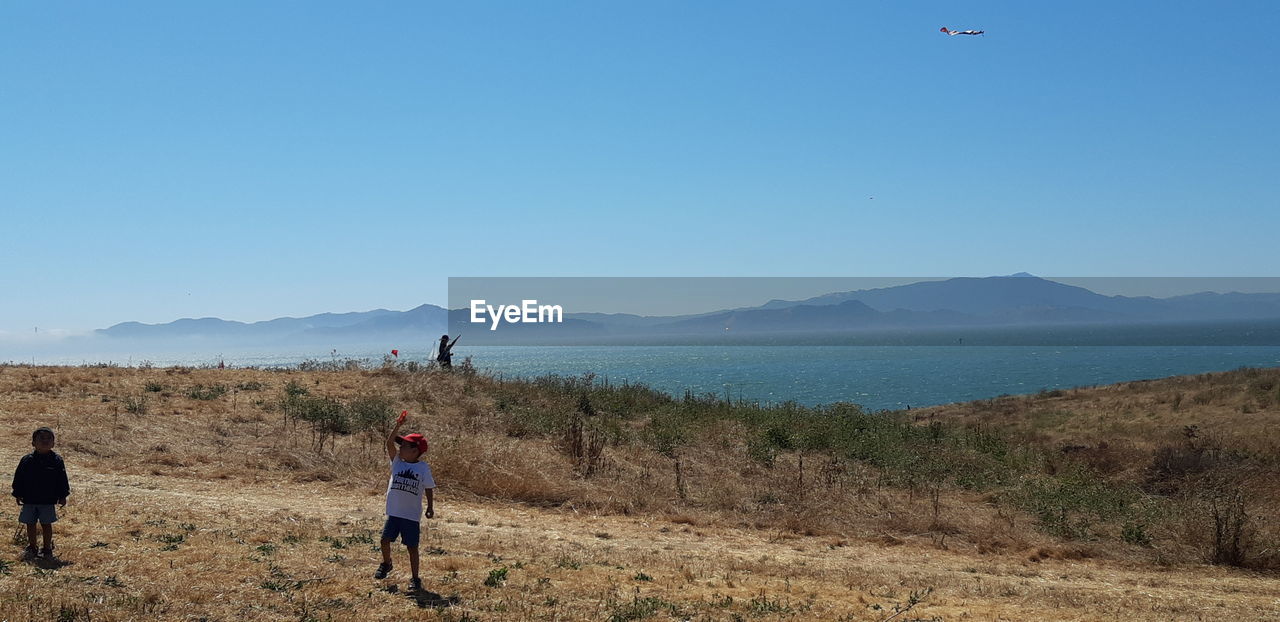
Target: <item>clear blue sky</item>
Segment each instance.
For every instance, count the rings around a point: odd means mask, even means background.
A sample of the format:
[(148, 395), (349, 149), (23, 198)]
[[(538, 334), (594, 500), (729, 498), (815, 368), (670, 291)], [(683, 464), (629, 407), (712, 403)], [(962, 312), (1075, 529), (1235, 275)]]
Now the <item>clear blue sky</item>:
[[(8, 0), (0, 9), (0, 331), (87, 330), (129, 320), (162, 322), (186, 316), (257, 320), (281, 316), (444, 303), (447, 276), (932, 276), (1004, 274), (1202, 276), (1280, 275), (1280, 114), (1280, 2), (966, 2), (944, 1), (794, 2), (60, 2)], [(986, 29), (985, 37), (946, 37), (940, 27)]]

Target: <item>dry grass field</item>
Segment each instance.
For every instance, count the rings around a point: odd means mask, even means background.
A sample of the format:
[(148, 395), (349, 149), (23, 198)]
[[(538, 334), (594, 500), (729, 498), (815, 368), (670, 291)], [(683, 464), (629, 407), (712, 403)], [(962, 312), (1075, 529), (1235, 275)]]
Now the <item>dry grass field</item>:
[(1280, 449), (1280, 436), (1276, 433), (1280, 420), (1280, 369), (1245, 369), (1235, 371), (1129, 382), (1099, 387), (1069, 389), (940, 406), (913, 412), (918, 420), (942, 419), (977, 424), (996, 425), (1035, 440), (1087, 444), (1109, 439), (1123, 439), (1143, 448), (1150, 448), (1180, 436), (1185, 425), (1196, 425), (1200, 432), (1236, 443), (1246, 443), (1257, 450), (1275, 453)]
[[(620, 419), (598, 437), (580, 418), (541, 419), (543, 413), (572, 410), (572, 398), (535, 383), (502, 383), (478, 376), (396, 368), (300, 371), (0, 366), (0, 463), (11, 469), (30, 448), (30, 432), (42, 424), (54, 428), (71, 477), (72, 497), (55, 529), (57, 561), (22, 561), (17, 504), (0, 507), (10, 530), (0, 562), (0, 620), (669, 620), (1280, 620), (1280, 577), (1264, 563), (1273, 551), (1275, 489), (1250, 483), (1254, 569), (1206, 564), (1193, 537), (1154, 519), (1141, 539), (1107, 535), (1118, 528), (1102, 521), (1073, 538), (1045, 530), (1034, 513), (1000, 500), (996, 487), (938, 485), (889, 478), (890, 469), (781, 441), (766, 456), (741, 422), (712, 420), (692, 439), (653, 423), (662, 417)], [(1026, 442), (1088, 455), (1101, 466), (1114, 457), (1116, 481), (1135, 480), (1163, 443), (1183, 443), (1192, 424), (1196, 437), (1246, 447), (1262, 470), (1276, 451), (1273, 438), (1280, 405), (1274, 370), (1119, 385), (911, 411), (916, 427), (941, 419), (1000, 429)], [(380, 456), (381, 414), (411, 410), (410, 426), (433, 439), (428, 457), (440, 486), (423, 541), (424, 593), (407, 592), (407, 559), (399, 548), (391, 579), (373, 580), (387, 472)], [(298, 415), (322, 411), (341, 407), (356, 424), (336, 426)], [(614, 393), (646, 409), (644, 394)]]

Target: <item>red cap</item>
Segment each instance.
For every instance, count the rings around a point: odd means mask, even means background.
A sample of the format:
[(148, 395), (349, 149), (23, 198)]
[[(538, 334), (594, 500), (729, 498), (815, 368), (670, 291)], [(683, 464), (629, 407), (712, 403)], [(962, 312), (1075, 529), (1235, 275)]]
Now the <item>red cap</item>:
[(396, 437), (396, 442), (402, 444), (407, 443), (417, 446), (421, 453), (427, 451), (429, 445), (426, 437), (421, 434), (415, 433)]

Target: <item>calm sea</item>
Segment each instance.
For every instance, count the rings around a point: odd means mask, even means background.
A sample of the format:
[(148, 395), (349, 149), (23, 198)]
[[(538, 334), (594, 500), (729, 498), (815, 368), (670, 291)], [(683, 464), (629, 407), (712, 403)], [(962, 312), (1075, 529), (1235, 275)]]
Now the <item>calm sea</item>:
[[(469, 355), (477, 368), (505, 376), (574, 375), (590, 373), (614, 383), (643, 383), (680, 396), (687, 390), (766, 402), (794, 401), (810, 405), (844, 401), (854, 402), (871, 409), (898, 409), (1056, 389), (1251, 367), (1280, 367), (1280, 346), (1085, 346), (1063, 347), (1011, 346), (652, 346), (460, 347), (455, 356), (455, 365)], [(207, 352), (39, 357), (41, 363), (76, 364), (106, 361), (135, 366), (146, 360), (156, 365), (216, 365), (220, 359), (233, 366), (295, 365), (303, 361), (359, 359), (376, 365), (388, 351), (370, 347), (334, 351), (285, 352), (273, 351)], [(400, 360), (426, 360), (430, 351), (400, 348)]]

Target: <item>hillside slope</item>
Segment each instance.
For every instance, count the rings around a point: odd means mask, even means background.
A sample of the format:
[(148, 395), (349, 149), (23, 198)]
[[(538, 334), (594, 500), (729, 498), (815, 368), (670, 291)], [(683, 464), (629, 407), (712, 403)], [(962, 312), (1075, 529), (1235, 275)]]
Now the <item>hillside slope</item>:
[[(54, 426), (72, 476), (72, 501), (56, 528), (60, 564), (19, 562), (17, 534), (0, 563), (0, 618), (86, 620), (234, 618), (272, 619), (631, 620), (647, 619), (982, 620), (1220, 619), (1279, 620), (1280, 586), (1271, 575), (1176, 558), (1174, 545), (1132, 546), (1046, 535), (1031, 515), (994, 502), (989, 493), (955, 488), (903, 488), (863, 465), (850, 464), (827, 484), (821, 455), (782, 451), (766, 466), (744, 462), (748, 447), (673, 451), (680, 460), (621, 441), (606, 444), (599, 472), (584, 478), (560, 438), (540, 432), (534, 414), (561, 411), (565, 383), (502, 383), (476, 376), (387, 369), (364, 371), (295, 371), (24, 367), (0, 367), (0, 464), (16, 464), (37, 425)], [(326, 435), (289, 412), (288, 395), (304, 395), (374, 412), (413, 410), (412, 425), (432, 435), (431, 461), (439, 480), (438, 513), (423, 542), (426, 594), (404, 594), (408, 564), (397, 550), (395, 575), (385, 582), (372, 579), (385, 485), (376, 427)], [(1097, 398), (1114, 391), (1134, 399), (1137, 389), (1096, 388), (1027, 402)], [(633, 390), (628, 397), (638, 410), (665, 408), (661, 399)], [(720, 420), (724, 435), (707, 433), (701, 443), (726, 443), (742, 430)], [(618, 432), (647, 429), (639, 419), (620, 419)], [(0, 513), (15, 529), (16, 505)], [(588, 392), (604, 410), (607, 395)]]

